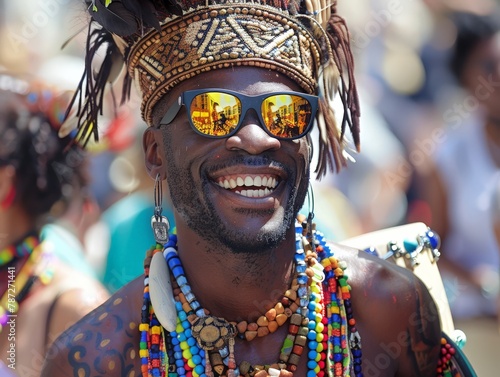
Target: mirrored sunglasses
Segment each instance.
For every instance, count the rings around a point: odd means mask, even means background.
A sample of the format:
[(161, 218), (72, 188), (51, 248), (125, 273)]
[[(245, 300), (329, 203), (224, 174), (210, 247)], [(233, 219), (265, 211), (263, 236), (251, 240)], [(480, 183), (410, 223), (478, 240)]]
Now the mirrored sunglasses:
[(244, 116), (249, 109), (254, 109), (258, 116), (263, 128), (269, 135), (278, 139), (290, 140), (302, 137), (308, 133), (314, 121), (318, 106), (318, 96), (295, 92), (277, 92), (251, 96), (228, 90), (208, 88), (204, 89), (186, 91), (180, 95), (177, 103), (170, 107), (160, 123), (162, 125), (167, 125), (173, 122), (181, 107), (185, 105), (188, 111), (189, 122), (194, 131), (203, 136), (213, 138), (226, 138), (235, 134), (242, 125)]

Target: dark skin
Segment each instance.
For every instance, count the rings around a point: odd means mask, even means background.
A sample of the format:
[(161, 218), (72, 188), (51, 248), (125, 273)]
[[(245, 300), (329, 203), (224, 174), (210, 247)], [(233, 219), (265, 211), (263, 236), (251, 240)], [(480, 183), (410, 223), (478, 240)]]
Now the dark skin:
[[(149, 129), (145, 134), (146, 165), (152, 177), (158, 174), (169, 182), (169, 194), (174, 206), (180, 256), (192, 289), (201, 304), (213, 314), (230, 320), (255, 319), (265, 311), (266, 304), (277, 302), (275, 296), (288, 288), (293, 267), (292, 261), (295, 250), (293, 217), (302, 205), (307, 187), (310, 151), (305, 138), (294, 141), (280, 141), (267, 135), (259, 124), (256, 114), (250, 111), (245, 115), (243, 127), (232, 138), (215, 140), (196, 135), (188, 125), (184, 106), (166, 131)], [(440, 328), (436, 308), (424, 286), (412, 273), (358, 251), (336, 245), (334, 252), (338, 258), (347, 262), (355, 315), (363, 344), (363, 365), (376, 376), (435, 376), (439, 350)], [(143, 288), (142, 279), (138, 279), (128, 285), (61, 337), (55, 344), (42, 373), (43, 377), (108, 375), (140, 376), (140, 359), (138, 354), (140, 313)], [(252, 94), (284, 90), (300, 91), (300, 87), (285, 76), (258, 68), (241, 67), (229, 70), (216, 70), (179, 84), (154, 112), (157, 124), (165, 109), (182, 91), (202, 87), (219, 87)], [(268, 364), (276, 362), (288, 327), (283, 325), (275, 333), (248, 342), (237, 339), (235, 349), (236, 361), (246, 360), (253, 364)], [(278, 184), (270, 194), (259, 198), (249, 198), (219, 187), (216, 183), (221, 176), (268, 175), (277, 179)], [(307, 357), (303, 355), (296, 376), (306, 376)], [(216, 231), (207, 232), (203, 216), (208, 216)], [(273, 235), (269, 241), (264, 235)]]

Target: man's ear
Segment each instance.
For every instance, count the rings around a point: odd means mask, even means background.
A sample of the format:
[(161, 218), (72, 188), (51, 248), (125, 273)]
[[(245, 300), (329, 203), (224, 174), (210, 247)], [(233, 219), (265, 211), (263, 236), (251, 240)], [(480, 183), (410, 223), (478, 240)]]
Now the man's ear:
[(164, 164), (165, 160), (164, 152), (163, 139), (162, 133), (160, 129), (150, 127), (146, 129), (143, 135), (143, 148), (145, 156), (145, 165), (148, 172), (151, 178), (155, 179), (158, 174), (162, 180), (166, 178), (165, 168)]

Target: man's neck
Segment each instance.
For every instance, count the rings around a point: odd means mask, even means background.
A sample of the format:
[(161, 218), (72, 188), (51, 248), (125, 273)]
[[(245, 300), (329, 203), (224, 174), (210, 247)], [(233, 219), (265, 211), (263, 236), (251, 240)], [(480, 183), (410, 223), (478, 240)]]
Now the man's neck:
[(224, 318), (229, 321), (254, 321), (277, 303), (289, 287), (294, 274), (293, 267), (293, 257), (295, 253), (295, 235), (288, 235), (287, 240), (276, 249), (266, 250), (260, 250), (258, 255), (238, 254), (219, 246), (216, 251), (203, 240), (196, 240), (197, 236), (179, 233), (178, 238), (179, 255), (193, 293), (202, 306), (216, 316)]

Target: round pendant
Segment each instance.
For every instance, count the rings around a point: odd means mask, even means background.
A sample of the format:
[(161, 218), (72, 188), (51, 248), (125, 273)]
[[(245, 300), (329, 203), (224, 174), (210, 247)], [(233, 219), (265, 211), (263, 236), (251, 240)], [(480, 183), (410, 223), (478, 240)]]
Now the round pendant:
[(206, 316), (204, 317), (198, 317), (192, 324), (192, 335), (197, 341), (200, 347), (206, 351), (223, 348), (228, 343), (229, 339), (234, 338), (237, 333), (237, 329), (235, 325), (228, 322), (222, 318), (211, 316)]

